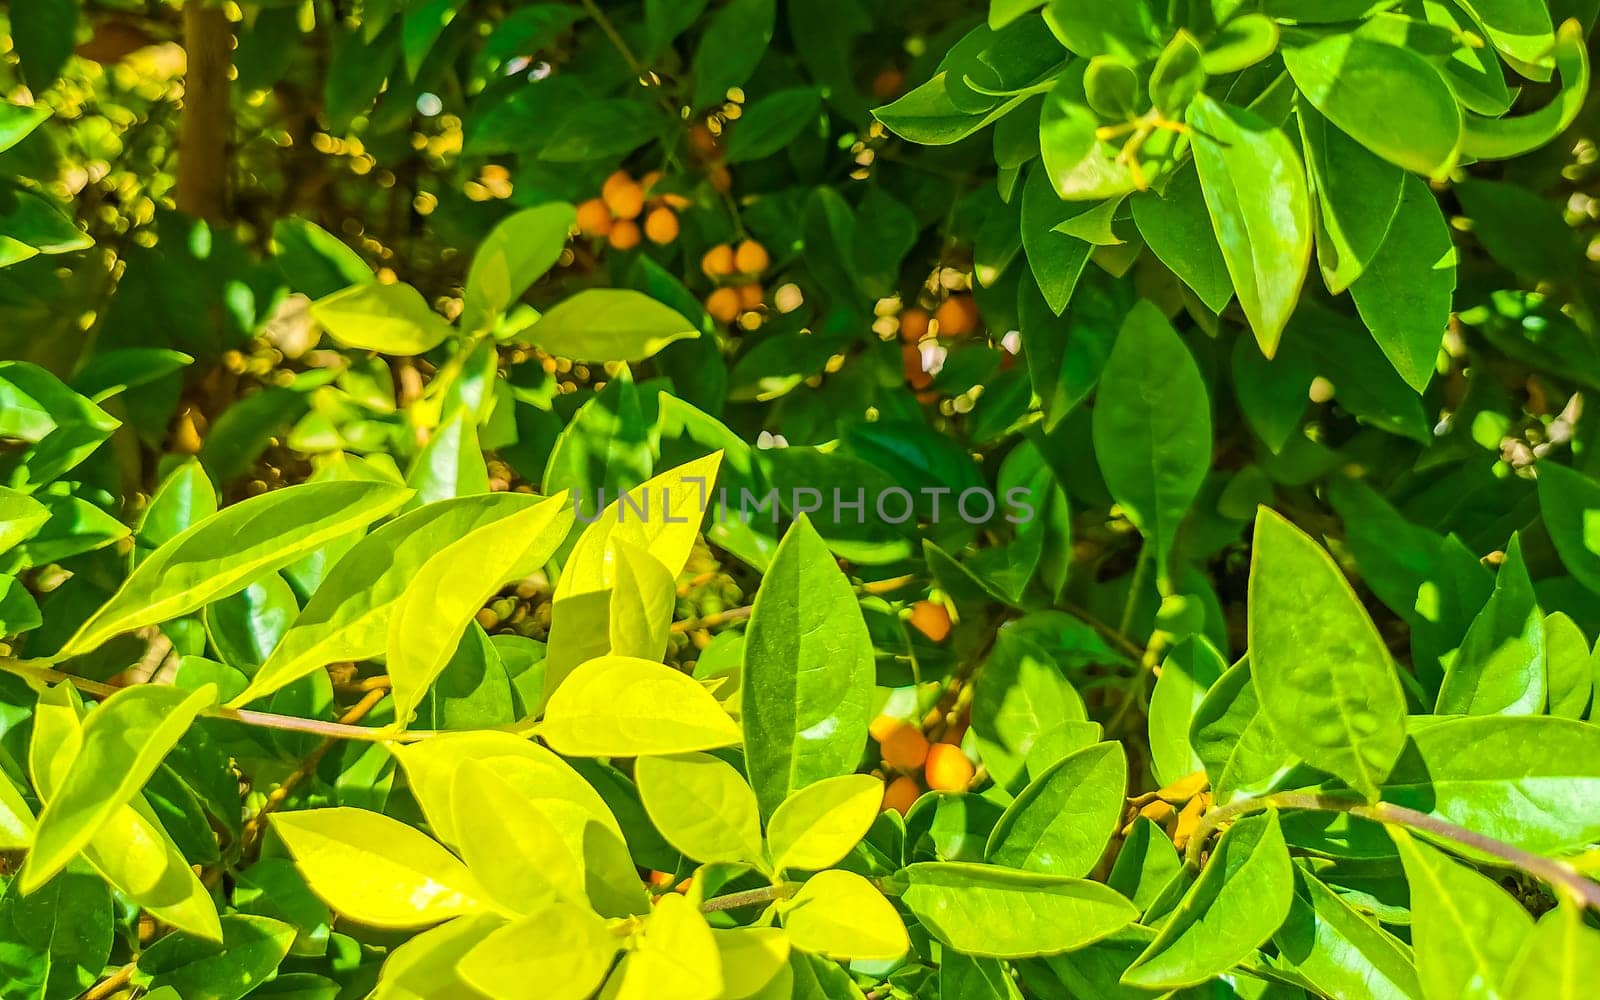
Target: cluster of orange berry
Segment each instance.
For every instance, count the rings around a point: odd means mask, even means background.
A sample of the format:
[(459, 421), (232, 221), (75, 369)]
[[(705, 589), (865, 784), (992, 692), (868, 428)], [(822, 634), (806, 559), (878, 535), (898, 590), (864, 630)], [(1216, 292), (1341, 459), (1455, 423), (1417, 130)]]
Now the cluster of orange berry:
[[(623, 251), (633, 249), (645, 238), (658, 245), (666, 245), (676, 240), (681, 230), (676, 211), (688, 207), (689, 201), (680, 195), (669, 193), (654, 197), (653, 190), (663, 176), (657, 170), (636, 181), (626, 170), (619, 170), (606, 178), (599, 197), (586, 200), (577, 206), (577, 221), (580, 232), (586, 237), (607, 239), (612, 248)], [(642, 230), (639, 220), (643, 214)]]
[(709, 314), (719, 323), (731, 324), (744, 312), (758, 308), (764, 302), (764, 290), (757, 279), (770, 265), (770, 255), (763, 245), (753, 239), (745, 239), (736, 246), (727, 243), (715, 245), (702, 256), (701, 267), (706, 276), (720, 285), (706, 297), (705, 305)]
[(953, 338), (968, 335), (976, 330), (979, 322), (979, 311), (971, 294), (952, 294), (941, 303), (931, 317), (927, 311), (917, 307), (908, 308), (900, 314), (900, 330), (904, 374), (909, 385), (920, 393), (931, 385), (934, 377), (923, 369), (921, 353), (916, 346), (933, 331), (941, 338)]
[(885, 769), (902, 772), (886, 785), (880, 811), (892, 809), (904, 815), (922, 794), (923, 786), (915, 775), (920, 771), (927, 788), (935, 791), (959, 794), (967, 791), (975, 775), (974, 764), (951, 738), (958, 735), (959, 730), (953, 728), (941, 742), (930, 743), (920, 728), (906, 721), (888, 716), (880, 716), (870, 725), (870, 732), (879, 744)]

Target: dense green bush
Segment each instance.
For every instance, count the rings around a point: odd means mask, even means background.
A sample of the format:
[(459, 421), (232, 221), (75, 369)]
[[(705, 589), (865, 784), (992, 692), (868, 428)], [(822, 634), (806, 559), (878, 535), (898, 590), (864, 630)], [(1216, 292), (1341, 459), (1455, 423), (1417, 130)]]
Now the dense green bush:
[(12, 0), (0, 84), (0, 1000), (778, 998), (1577, 997), (1600, 976), (1600, 652), (1600, 459), (1584, 393), (1600, 391), (1595, 289), (1597, 119), (1588, 95), (1593, 0), (993, 0), (986, 14), (954, 0), (645, 0), (641, 2)]

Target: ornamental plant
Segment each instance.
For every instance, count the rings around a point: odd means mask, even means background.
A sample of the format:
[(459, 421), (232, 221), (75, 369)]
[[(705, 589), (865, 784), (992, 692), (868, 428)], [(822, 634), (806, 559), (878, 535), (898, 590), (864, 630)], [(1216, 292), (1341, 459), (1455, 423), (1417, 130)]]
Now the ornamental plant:
[(14, 0), (0, 21), (0, 1000), (645, 1000), (1577, 997), (1600, 975), (1600, 424), (1584, 402), (1600, 388), (1591, 0), (922, 0), (363, 1)]

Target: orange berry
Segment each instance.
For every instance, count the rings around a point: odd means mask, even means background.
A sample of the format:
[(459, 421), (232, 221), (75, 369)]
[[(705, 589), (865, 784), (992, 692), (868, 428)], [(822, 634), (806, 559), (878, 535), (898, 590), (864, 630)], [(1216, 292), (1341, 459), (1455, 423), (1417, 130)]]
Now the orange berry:
[(701, 265), (702, 271), (709, 277), (714, 279), (732, 274), (735, 270), (735, 254), (731, 246), (727, 244), (719, 244), (706, 251), (702, 258)]
[(586, 237), (599, 238), (609, 235), (613, 224), (612, 213), (601, 198), (592, 198), (577, 205), (577, 224), (581, 233)]
[(880, 740), (880, 747), (883, 761), (890, 767), (903, 770), (915, 770), (923, 765), (929, 751), (928, 741), (919, 728), (908, 723), (903, 723), (891, 731), (886, 740)]
[(920, 796), (922, 791), (916, 780), (908, 776), (900, 776), (885, 787), (883, 799), (880, 808), (880, 812), (892, 810), (904, 816)]
[(904, 720), (888, 715), (879, 715), (869, 725), (869, 733), (873, 739), (881, 743), (900, 727), (906, 724)]
[(719, 153), (719, 143), (717, 138), (704, 123), (695, 123), (688, 131), (688, 139), (690, 147), (701, 156), (709, 158)]
[(914, 604), (909, 620), (909, 624), (933, 642), (943, 642), (948, 636), (951, 629), (951, 619), (947, 609), (940, 603), (928, 600), (922, 600)]
[(764, 302), (764, 291), (760, 283), (749, 283), (737, 287), (736, 291), (738, 295), (741, 308), (747, 310), (759, 308)]
[(648, 196), (652, 193), (653, 189), (661, 180), (663, 176), (662, 171), (657, 170), (648, 172), (640, 179), (639, 183), (645, 194)]
[(913, 344), (919, 341), (927, 334), (930, 318), (927, 312), (919, 308), (911, 308), (903, 311), (900, 315), (900, 333), (902, 340), (909, 344)]
[(977, 328), (979, 317), (978, 309), (971, 295), (960, 294), (950, 296), (940, 306), (934, 316), (939, 325), (939, 336), (944, 337), (953, 337), (967, 335)]
[(711, 169), (707, 175), (711, 187), (720, 194), (726, 194), (731, 190), (732, 184), (731, 174), (725, 166), (718, 164)]
[(613, 225), (608, 240), (611, 247), (620, 251), (626, 251), (638, 246), (641, 240), (641, 232), (637, 223), (626, 219), (619, 219)]
[(608, 178), (602, 188), (601, 197), (614, 216), (619, 219), (631, 220), (637, 218), (643, 210), (644, 200), (644, 191), (626, 171), (617, 171)]
[(916, 348), (910, 345), (904, 345), (902, 349), (903, 370), (907, 381), (913, 388), (920, 390), (932, 384), (932, 376), (923, 370), (921, 354)]
[(725, 288), (715, 289), (706, 299), (705, 304), (708, 313), (718, 322), (724, 324), (730, 324), (738, 317), (740, 310), (739, 294), (732, 288)]
[(894, 67), (890, 67), (883, 70), (875, 76), (871, 84), (871, 89), (874, 96), (881, 100), (889, 99), (899, 94), (903, 85), (904, 77), (900, 70)]
[(975, 772), (973, 764), (958, 747), (947, 743), (939, 743), (930, 747), (926, 757), (925, 776), (930, 788), (938, 791), (959, 793), (967, 790), (971, 783)]
[(672, 242), (678, 238), (680, 228), (677, 216), (670, 208), (658, 207), (650, 212), (645, 220), (644, 231), (647, 237), (655, 244), (664, 245)]
[(739, 273), (755, 275), (764, 272), (770, 264), (770, 257), (766, 250), (759, 242), (748, 239), (740, 243), (735, 253), (735, 260), (736, 268)]

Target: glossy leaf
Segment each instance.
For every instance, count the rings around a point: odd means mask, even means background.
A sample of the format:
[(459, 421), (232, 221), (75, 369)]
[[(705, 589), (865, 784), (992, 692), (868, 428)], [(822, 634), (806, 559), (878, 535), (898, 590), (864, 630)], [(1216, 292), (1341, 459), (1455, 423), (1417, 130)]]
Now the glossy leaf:
[(425, 353), (444, 341), (453, 332), (445, 320), (432, 311), (420, 293), (409, 284), (359, 283), (319, 300), (312, 307), (312, 315), (337, 341), (349, 347), (398, 355), (412, 355)]
[(1498, 573), (1493, 594), (1472, 623), (1441, 685), (1436, 711), (1441, 714), (1536, 714), (1545, 708), (1548, 688), (1543, 617), (1522, 557), (1519, 539), (1514, 534)]
[(1363, 320), (1397, 371), (1414, 390), (1422, 391), (1431, 379), (1449, 318), (1456, 284), (1456, 254), (1446, 222), (1431, 191), (1419, 178), (1406, 179), (1399, 205), (1380, 248), (1349, 288)]
[(905, 954), (910, 944), (904, 924), (887, 899), (862, 876), (845, 870), (823, 871), (809, 879), (794, 897), (779, 906), (784, 928), (796, 949), (843, 960), (894, 960)]
[(192, 526), (156, 550), (136, 568), (122, 587), (99, 611), (90, 617), (56, 656), (61, 659), (89, 651), (117, 634), (184, 615), (245, 586), (255, 578), (281, 568), (325, 544), (360, 529), (397, 508), (410, 495), (404, 490), (387, 484), (358, 481), (331, 481), (301, 484), (242, 501)]
[(946, 945), (968, 955), (1013, 958), (1053, 954), (1082, 947), (1116, 931), (1136, 918), (1138, 913), (1126, 899), (1101, 884), (1075, 878), (1010, 871), (996, 866), (941, 862), (912, 863), (902, 871), (907, 885), (900, 898), (927, 930)]
[(550, 698), (538, 733), (558, 752), (576, 756), (644, 756), (677, 754), (732, 745), (742, 737), (739, 728), (705, 688), (683, 673), (659, 663), (621, 656), (602, 656), (581, 665)]
[(1083, 877), (1095, 867), (1118, 826), (1123, 809), (1127, 780), (1127, 762), (1120, 744), (1099, 743), (1064, 757), (1039, 774), (1007, 808), (992, 832), (985, 854), (990, 862), (1012, 868), (1060, 876)]
[(746, 726), (746, 770), (767, 815), (793, 792), (819, 780), (853, 772), (866, 744), (874, 670), (871, 642), (856, 595), (814, 527), (803, 515), (786, 533), (757, 592), (744, 649), (742, 717)]
[(704, 753), (645, 758), (636, 763), (635, 774), (640, 796), (654, 826), (672, 846), (690, 858), (703, 862), (729, 862), (762, 863), (763, 853), (761, 827), (755, 795), (738, 771), (726, 762)]
[(1299, 296), (1310, 261), (1312, 230), (1309, 191), (1298, 153), (1284, 133), (1250, 111), (1225, 106), (1202, 94), (1190, 107), (1187, 120), (1197, 133), (1193, 146), (1201, 187), (1235, 292), (1264, 355), (1272, 357)]
[(459, 962), (460, 973), (473, 987), (492, 997), (514, 995), (537, 983), (542, 994), (556, 1000), (580, 1000), (591, 995), (604, 978), (621, 944), (601, 919), (585, 907), (571, 903), (551, 902), (526, 918), (496, 930), (471, 947)]
[(626, 289), (589, 289), (565, 299), (544, 314), (527, 334), (535, 343), (550, 354), (579, 360), (640, 362), (652, 357), (669, 344), (701, 335), (698, 328), (674, 310), (639, 292)]
[(1257, 514), (1249, 589), (1250, 672), (1264, 713), (1279, 740), (1300, 758), (1345, 780), (1372, 800), (1378, 796), (1378, 787), (1398, 758), (1405, 740), (1405, 699), (1394, 665), (1380, 635), (1331, 557), (1312, 539), (1278, 514), (1263, 508)]
[(822, 870), (838, 863), (867, 833), (878, 813), (883, 794), (883, 782), (873, 776), (852, 774), (823, 779), (790, 794), (773, 812), (767, 827), (767, 838), (774, 867), (780, 869)]

